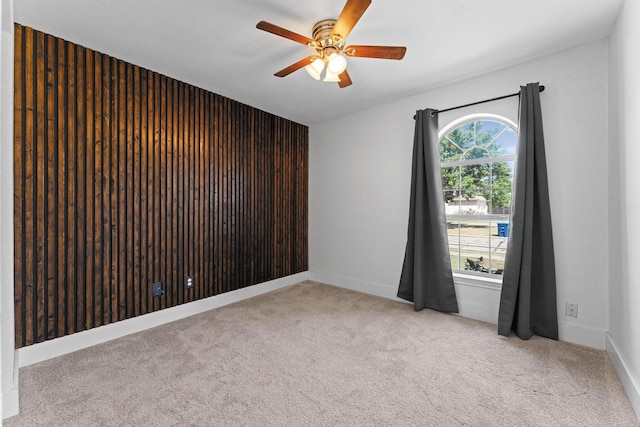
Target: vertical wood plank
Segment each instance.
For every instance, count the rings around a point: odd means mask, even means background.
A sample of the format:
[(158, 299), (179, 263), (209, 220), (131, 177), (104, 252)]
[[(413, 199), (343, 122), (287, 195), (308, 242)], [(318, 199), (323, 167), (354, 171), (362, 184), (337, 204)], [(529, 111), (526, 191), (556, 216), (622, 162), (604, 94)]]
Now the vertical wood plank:
[(104, 291), (103, 273), (104, 259), (102, 224), (103, 220), (102, 203), (102, 170), (104, 166), (102, 131), (102, 87), (101, 80), (102, 68), (100, 56), (97, 52), (92, 52), (92, 56), (93, 104), (93, 156), (93, 174), (89, 176), (93, 189), (93, 221), (92, 225), (93, 245), (93, 254), (92, 265), (93, 273), (92, 282), (94, 282), (93, 291), (93, 301), (91, 301), (93, 321), (92, 327), (102, 326), (102, 317), (104, 301), (102, 296)]
[(203, 134), (202, 143), (202, 168), (201, 172), (202, 180), (202, 202), (201, 206), (202, 226), (202, 256), (201, 279), (202, 293), (203, 297), (207, 297), (211, 295), (209, 291), (210, 285), (210, 276), (209, 278), (211, 256), (212, 254), (210, 230), (210, 218), (209, 213), (211, 210), (211, 191), (210, 172), (211, 168), (209, 148), (210, 134), (210, 97), (208, 92), (202, 90), (202, 130)]
[(106, 100), (108, 107), (107, 123), (104, 128), (108, 129), (110, 150), (109, 149), (108, 184), (109, 193), (106, 199), (108, 204), (106, 207), (109, 211), (108, 231), (110, 235), (110, 262), (108, 279), (110, 287), (110, 306), (107, 318), (109, 323), (113, 323), (121, 319), (119, 314), (120, 306), (120, 290), (124, 284), (124, 279), (120, 273), (119, 256), (119, 243), (118, 236), (123, 233), (118, 217), (121, 195), (119, 191), (119, 133), (117, 116), (118, 110), (117, 85), (117, 66), (116, 61), (106, 55), (103, 59), (105, 64), (104, 82), (108, 96)]
[(222, 140), (223, 160), (223, 173), (222, 177), (223, 189), (223, 210), (222, 214), (223, 220), (223, 225), (221, 246), (222, 250), (222, 259), (223, 265), (222, 269), (221, 292), (227, 292), (229, 287), (230, 277), (230, 260), (231, 246), (229, 237), (231, 225), (229, 221), (231, 207), (230, 186), (231, 178), (229, 161), (230, 153), (230, 146), (229, 142), (232, 138), (231, 122), (228, 118), (230, 111), (230, 103), (228, 99), (225, 99), (224, 112), (224, 121), (225, 133)]
[(166, 292), (162, 300), (162, 309), (171, 306), (171, 301), (172, 289), (175, 285), (170, 276), (170, 269), (166, 267), (170, 265), (168, 245), (170, 238), (168, 234), (168, 224), (171, 222), (168, 202), (170, 187), (168, 181), (169, 165), (169, 132), (167, 81), (166, 76), (160, 76), (160, 103), (158, 107), (160, 118), (160, 176), (160, 181), (161, 195), (159, 204), (160, 220), (159, 228), (160, 232), (158, 243), (159, 250), (158, 265), (162, 280), (165, 285)]
[(152, 104), (153, 77), (150, 70), (142, 70), (142, 84), (143, 94), (141, 95), (142, 107), (142, 129), (141, 133), (142, 139), (141, 144), (143, 152), (141, 176), (142, 196), (141, 223), (143, 227), (142, 264), (144, 273), (143, 278), (140, 284), (142, 295), (141, 301), (142, 305), (141, 313), (145, 314), (152, 311), (152, 299), (150, 291), (151, 284), (153, 281), (153, 256), (152, 249), (153, 227), (154, 218), (153, 213), (153, 152), (154, 148), (153, 129), (153, 111), (150, 105)]
[(77, 308), (78, 312), (76, 331), (86, 330), (88, 325), (87, 306), (88, 296), (92, 283), (87, 275), (88, 253), (89, 248), (87, 231), (88, 205), (86, 178), (88, 173), (86, 159), (89, 155), (87, 145), (87, 101), (86, 52), (84, 48), (78, 46), (76, 50), (78, 59), (77, 68), (77, 75), (78, 81), (76, 94), (78, 103), (78, 120), (76, 124), (78, 128), (77, 140), (78, 146), (77, 173), (76, 177), (78, 190), (76, 195), (77, 213), (76, 231), (77, 241), (76, 249), (78, 288)]
[(34, 335), (37, 342), (45, 341), (46, 331), (46, 317), (48, 317), (47, 303), (48, 295), (48, 248), (46, 236), (48, 232), (48, 222), (46, 216), (48, 208), (48, 174), (47, 161), (48, 153), (46, 109), (47, 99), (46, 82), (46, 68), (45, 35), (40, 32), (36, 32), (36, 44), (34, 48), (36, 57), (36, 92), (35, 109), (36, 131), (37, 135), (34, 144), (34, 157), (35, 163), (34, 167), (35, 195), (34, 203), (35, 207), (35, 251), (37, 259), (35, 268), (34, 301), (35, 318), (34, 325)]
[(114, 115), (114, 133), (117, 132), (117, 142), (116, 161), (118, 165), (117, 182), (115, 186), (118, 196), (116, 216), (118, 240), (116, 249), (118, 268), (117, 282), (118, 296), (118, 302), (117, 307), (113, 309), (113, 322), (127, 318), (127, 290), (128, 276), (127, 227), (128, 222), (127, 207), (127, 179), (129, 154), (128, 150), (127, 119), (127, 79), (126, 66), (123, 61), (114, 60), (114, 68), (118, 69), (115, 81), (117, 93), (116, 97), (117, 109)]
[(194, 220), (194, 235), (196, 244), (194, 246), (194, 263), (196, 266), (194, 273), (195, 281), (195, 299), (200, 299), (204, 297), (203, 288), (203, 279), (202, 275), (203, 269), (204, 243), (204, 216), (202, 210), (204, 200), (204, 177), (202, 174), (204, 167), (203, 163), (204, 127), (204, 107), (202, 95), (203, 93), (202, 89), (196, 89), (195, 118), (196, 146), (194, 147), (195, 159), (194, 157), (195, 166), (194, 175), (195, 173)]
[(100, 97), (97, 101), (100, 112), (99, 116), (100, 124), (99, 130), (101, 145), (100, 184), (99, 188), (100, 194), (99, 207), (101, 220), (98, 226), (101, 235), (100, 246), (101, 260), (98, 261), (101, 269), (100, 306), (98, 319), (101, 325), (110, 323), (112, 300), (112, 288), (113, 281), (111, 277), (112, 268), (111, 253), (111, 220), (111, 147), (110, 124), (110, 106), (109, 63), (107, 58), (101, 54), (96, 53), (96, 85), (100, 91)]
[(95, 227), (94, 220), (95, 214), (94, 199), (95, 189), (94, 185), (96, 148), (94, 124), (95, 120), (94, 111), (94, 77), (95, 73), (92, 50), (84, 48), (85, 66), (85, 81), (86, 89), (84, 102), (85, 108), (85, 157), (85, 173), (83, 177), (85, 188), (85, 225), (84, 229), (86, 244), (85, 276), (86, 280), (85, 301), (85, 329), (90, 329), (95, 326), (94, 313), (94, 295), (97, 285), (94, 274), (95, 258)]
[(55, 109), (54, 114), (56, 138), (55, 148), (56, 156), (54, 161), (57, 169), (55, 178), (57, 187), (56, 220), (56, 228), (54, 232), (56, 243), (56, 273), (55, 278), (56, 282), (55, 309), (55, 330), (51, 338), (62, 336), (66, 333), (65, 329), (67, 304), (66, 300), (68, 281), (66, 266), (67, 255), (65, 242), (66, 230), (67, 185), (66, 162), (66, 150), (67, 132), (65, 120), (67, 79), (65, 71), (67, 67), (65, 55), (65, 45), (63, 41), (52, 37), (54, 48), (53, 55), (55, 59), (54, 73)]
[(46, 296), (44, 322), (44, 340), (50, 339), (57, 336), (59, 294), (57, 285), (58, 281), (58, 248), (57, 239), (50, 239), (50, 235), (59, 236), (58, 223), (58, 156), (57, 129), (57, 64), (56, 41), (54, 37), (45, 35), (43, 56), (46, 86), (45, 93), (45, 109), (44, 113), (46, 122), (46, 141), (47, 149), (44, 158), (44, 186), (46, 203), (45, 208), (45, 256), (43, 260), (46, 264), (46, 277), (44, 278), (46, 287)]
[(214, 243), (213, 284), (213, 294), (216, 295), (220, 293), (221, 274), (221, 251), (220, 247), (221, 225), (221, 182), (220, 175), (221, 171), (220, 160), (221, 155), (220, 150), (220, 144), (221, 114), (222, 108), (220, 104), (221, 97), (214, 95), (213, 104), (214, 102), (213, 113), (213, 136), (212, 147), (214, 160), (213, 161), (214, 197), (213, 225)]
[[(185, 88), (183, 83), (178, 82), (178, 101), (179, 105), (178, 114), (178, 167), (177, 190), (178, 194), (177, 207), (177, 264), (178, 278), (186, 277), (185, 270), (185, 245), (186, 237), (184, 224), (185, 218), (185, 203), (184, 205), (186, 190), (185, 179), (184, 175), (185, 167), (185, 138), (186, 134), (185, 117), (186, 112), (185, 109)], [(185, 300), (184, 293), (184, 287), (180, 286), (178, 290), (178, 304), (182, 304)]]
[(141, 300), (142, 296), (141, 283), (143, 279), (142, 254), (143, 237), (142, 224), (141, 190), (142, 184), (142, 141), (141, 136), (142, 110), (142, 88), (140, 68), (127, 64), (127, 69), (129, 81), (129, 86), (132, 90), (127, 91), (127, 110), (133, 112), (133, 117), (130, 122), (133, 134), (133, 139), (131, 144), (133, 156), (131, 179), (132, 202), (130, 211), (132, 224), (132, 239), (128, 242), (132, 248), (134, 264), (134, 275), (132, 279), (132, 316), (137, 316), (143, 313)]
[[(158, 219), (156, 211), (156, 203), (159, 189), (156, 185), (157, 175), (156, 153), (157, 149), (156, 129), (157, 125), (155, 121), (155, 100), (156, 96), (155, 92), (156, 88), (155, 79), (156, 73), (149, 71), (147, 72), (148, 94), (147, 102), (148, 116), (148, 169), (147, 184), (148, 198), (147, 213), (145, 217), (145, 221), (148, 225), (148, 235), (146, 256), (149, 258), (146, 263), (148, 267), (148, 287), (150, 288), (152, 282), (160, 281), (155, 269), (155, 232)], [(159, 298), (154, 298), (149, 290), (147, 301), (148, 301), (147, 312), (155, 311), (159, 302)]]
[(136, 260), (135, 241), (136, 237), (135, 224), (136, 213), (135, 212), (135, 186), (136, 180), (135, 175), (136, 165), (135, 161), (136, 157), (136, 142), (134, 132), (136, 122), (135, 117), (135, 97), (134, 72), (133, 64), (126, 64), (125, 71), (125, 96), (127, 105), (126, 112), (126, 121), (123, 126), (125, 127), (126, 143), (125, 158), (126, 156), (126, 178), (124, 185), (126, 196), (124, 216), (125, 214), (126, 227), (125, 238), (126, 236), (127, 284), (127, 306), (125, 314), (126, 318), (134, 317), (136, 313), (136, 280), (138, 280), (136, 269), (137, 259)]
[[(170, 98), (171, 100), (171, 127), (172, 139), (171, 178), (171, 227), (169, 235), (171, 236), (171, 244), (170, 242), (172, 279), (174, 283), (179, 284), (178, 271), (178, 218), (179, 214), (178, 203), (179, 188), (178, 186), (179, 164), (178, 136), (179, 132), (178, 109), (179, 98), (178, 93), (178, 82), (172, 79), (171, 84)], [(178, 289), (183, 286), (174, 286), (172, 290), (172, 306), (179, 304), (178, 295)]]
[[(187, 147), (186, 154), (186, 169), (187, 189), (186, 218), (185, 222), (187, 239), (186, 258), (187, 271), (190, 276), (194, 274), (193, 260), (194, 256), (194, 223), (193, 219), (194, 211), (194, 189), (195, 147), (196, 143), (195, 138), (195, 88), (189, 85), (187, 89), (188, 97), (188, 106), (187, 137), (185, 143)], [(188, 302), (194, 301), (195, 288), (188, 293)]]
[(35, 36), (33, 30), (26, 29), (25, 50), (25, 59), (27, 63), (25, 72), (26, 86), (26, 103), (25, 107), (26, 119), (26, 140), (23, 154), (24, 162), (24, 178), (25, 218), (25, 260), (26, 268), (23, 285), (24, 310), (25, 318), (24, 326), (25, 330), (25, 342), (33, 343), (38, 334), (34, 332), (37, 319), (37, 308), (34, 300), (37, 295), (36, 289), (37, 281), (37, 257), (34, 252), (37, 246), (36, 241), (35, 224), (37, 220), (35, 216), (36, 206), (36, 172), (34, 156), (36, 156), (37, 146), (36, 100), (37, 94), (35, 71), (36, 65)]
[(22, 26), (16, 26), (14, 34), (14, 119), (14, 248), (14, 276), (15, 284), (14, 288), (15, 338), (16, 347), (23, 347), (26, 343), (26, 332), (25, 323), (26, 311), (24, 303), (26, 276), (26, 262), (25, 255), (27, 242), (25, 238), (26, 232), (26, 200), (25, 193), (26, 189), (25, 156), (26, 147), (28, 143), (26, 132), (27, 125), (26, 120), (26, 65), (28, 61), (26, 54), (25, 32)]
[(76, 63), (76, 47), (65, 43), (65, 57), (67, 62), (66, 75), (66, 102), (65, 120), (67, 137), (65, 147), (65, 157), (67, 161), (65, 176), (67, 191), (65, 195), (65, 204), (67, 208), (67, 213), (65, 227), (66, 236), (65, 243), (67, 279), (67, 293), (66, 306), (67, 319), (65, 323), (65, 333), (70, 334), (76, 331), (77, 319), (77, 298), (78, 294), (77, 277), (77, 247), (76, 243), (77, 205), (77, 199), (76, 195), (77, 189), (77, 129), (76, 125), (77, 109), (77, 101), (76, 90), (77, 86)]

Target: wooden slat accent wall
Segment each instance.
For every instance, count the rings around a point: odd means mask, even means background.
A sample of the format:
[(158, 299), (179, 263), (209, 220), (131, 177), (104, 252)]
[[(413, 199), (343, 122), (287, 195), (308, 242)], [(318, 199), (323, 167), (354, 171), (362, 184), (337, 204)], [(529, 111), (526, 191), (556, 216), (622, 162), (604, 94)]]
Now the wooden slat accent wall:
[[(22, 347), (307, 270), (308, 128), (215, 94), (18, 24), (15, 28), (15, 258), (16, 347)], [(161, 280), (166, 294), (153, 298), (151, 284)], [(185, 289), (186, 276), (194, 276), (195, 288)]]

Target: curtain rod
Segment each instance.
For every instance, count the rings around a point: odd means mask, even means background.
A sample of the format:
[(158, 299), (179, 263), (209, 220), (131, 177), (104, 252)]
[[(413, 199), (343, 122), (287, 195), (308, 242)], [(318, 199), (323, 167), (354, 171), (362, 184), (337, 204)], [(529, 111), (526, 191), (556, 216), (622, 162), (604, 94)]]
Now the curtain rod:
[[(437, 113), (441, 113), (454, 110), (472, 106), (485, 103), (491, 102), (516, 96), (520, 96), (520, 92), (510, 94), (488, 99), (475, 102), (458, 106), (440, 110), (437, 110)], [(545, 90), (545, 86), (541, 85), (539, 87), (539, 91), (542, 92)], [(416, 117), (414, 114), (414, 121)]]

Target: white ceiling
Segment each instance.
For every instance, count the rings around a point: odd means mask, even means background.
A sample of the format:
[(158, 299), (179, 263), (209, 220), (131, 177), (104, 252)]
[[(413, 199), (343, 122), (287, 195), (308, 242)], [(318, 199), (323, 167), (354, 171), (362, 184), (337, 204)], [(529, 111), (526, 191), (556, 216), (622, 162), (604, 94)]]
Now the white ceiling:
[(15, 21), (270, 112), (304, 124), (311, 124), (415, 94), (443, 84), (607, 37), (624, 0), (374, 0), (348, 38), (347, 44), (382, 45), (404, 45), (408, 49), (403, 61), (360, 58), (349, 58), (348, 69), (353, 82), (352, 86), (341, 90), (335, 83), (325, 83), (314, 80), (302, 69), (284, 78), (273, 77), (273, 73), (312, 53), (311, 48), (257, 29), (257, 22), (264, 20), (309, 37), (314, 24), (322, 19), (337, 18), (346, 0), (33, 0), (14, 0)]

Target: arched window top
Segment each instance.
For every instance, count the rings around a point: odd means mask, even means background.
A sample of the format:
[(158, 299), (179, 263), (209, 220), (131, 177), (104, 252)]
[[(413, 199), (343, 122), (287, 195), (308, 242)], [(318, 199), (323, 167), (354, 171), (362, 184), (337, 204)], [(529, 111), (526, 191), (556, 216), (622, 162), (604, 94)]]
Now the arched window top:
[(510, 120), (501, 116), (489, 114), (476, 114), (463, 117), (449, 124), (439, 133), (441, 162), (448, 164), (464, 163), (478, 159), (500, 158), (506, 156), (510, 157), (515, 155), (517, 135), (517, 126)]

